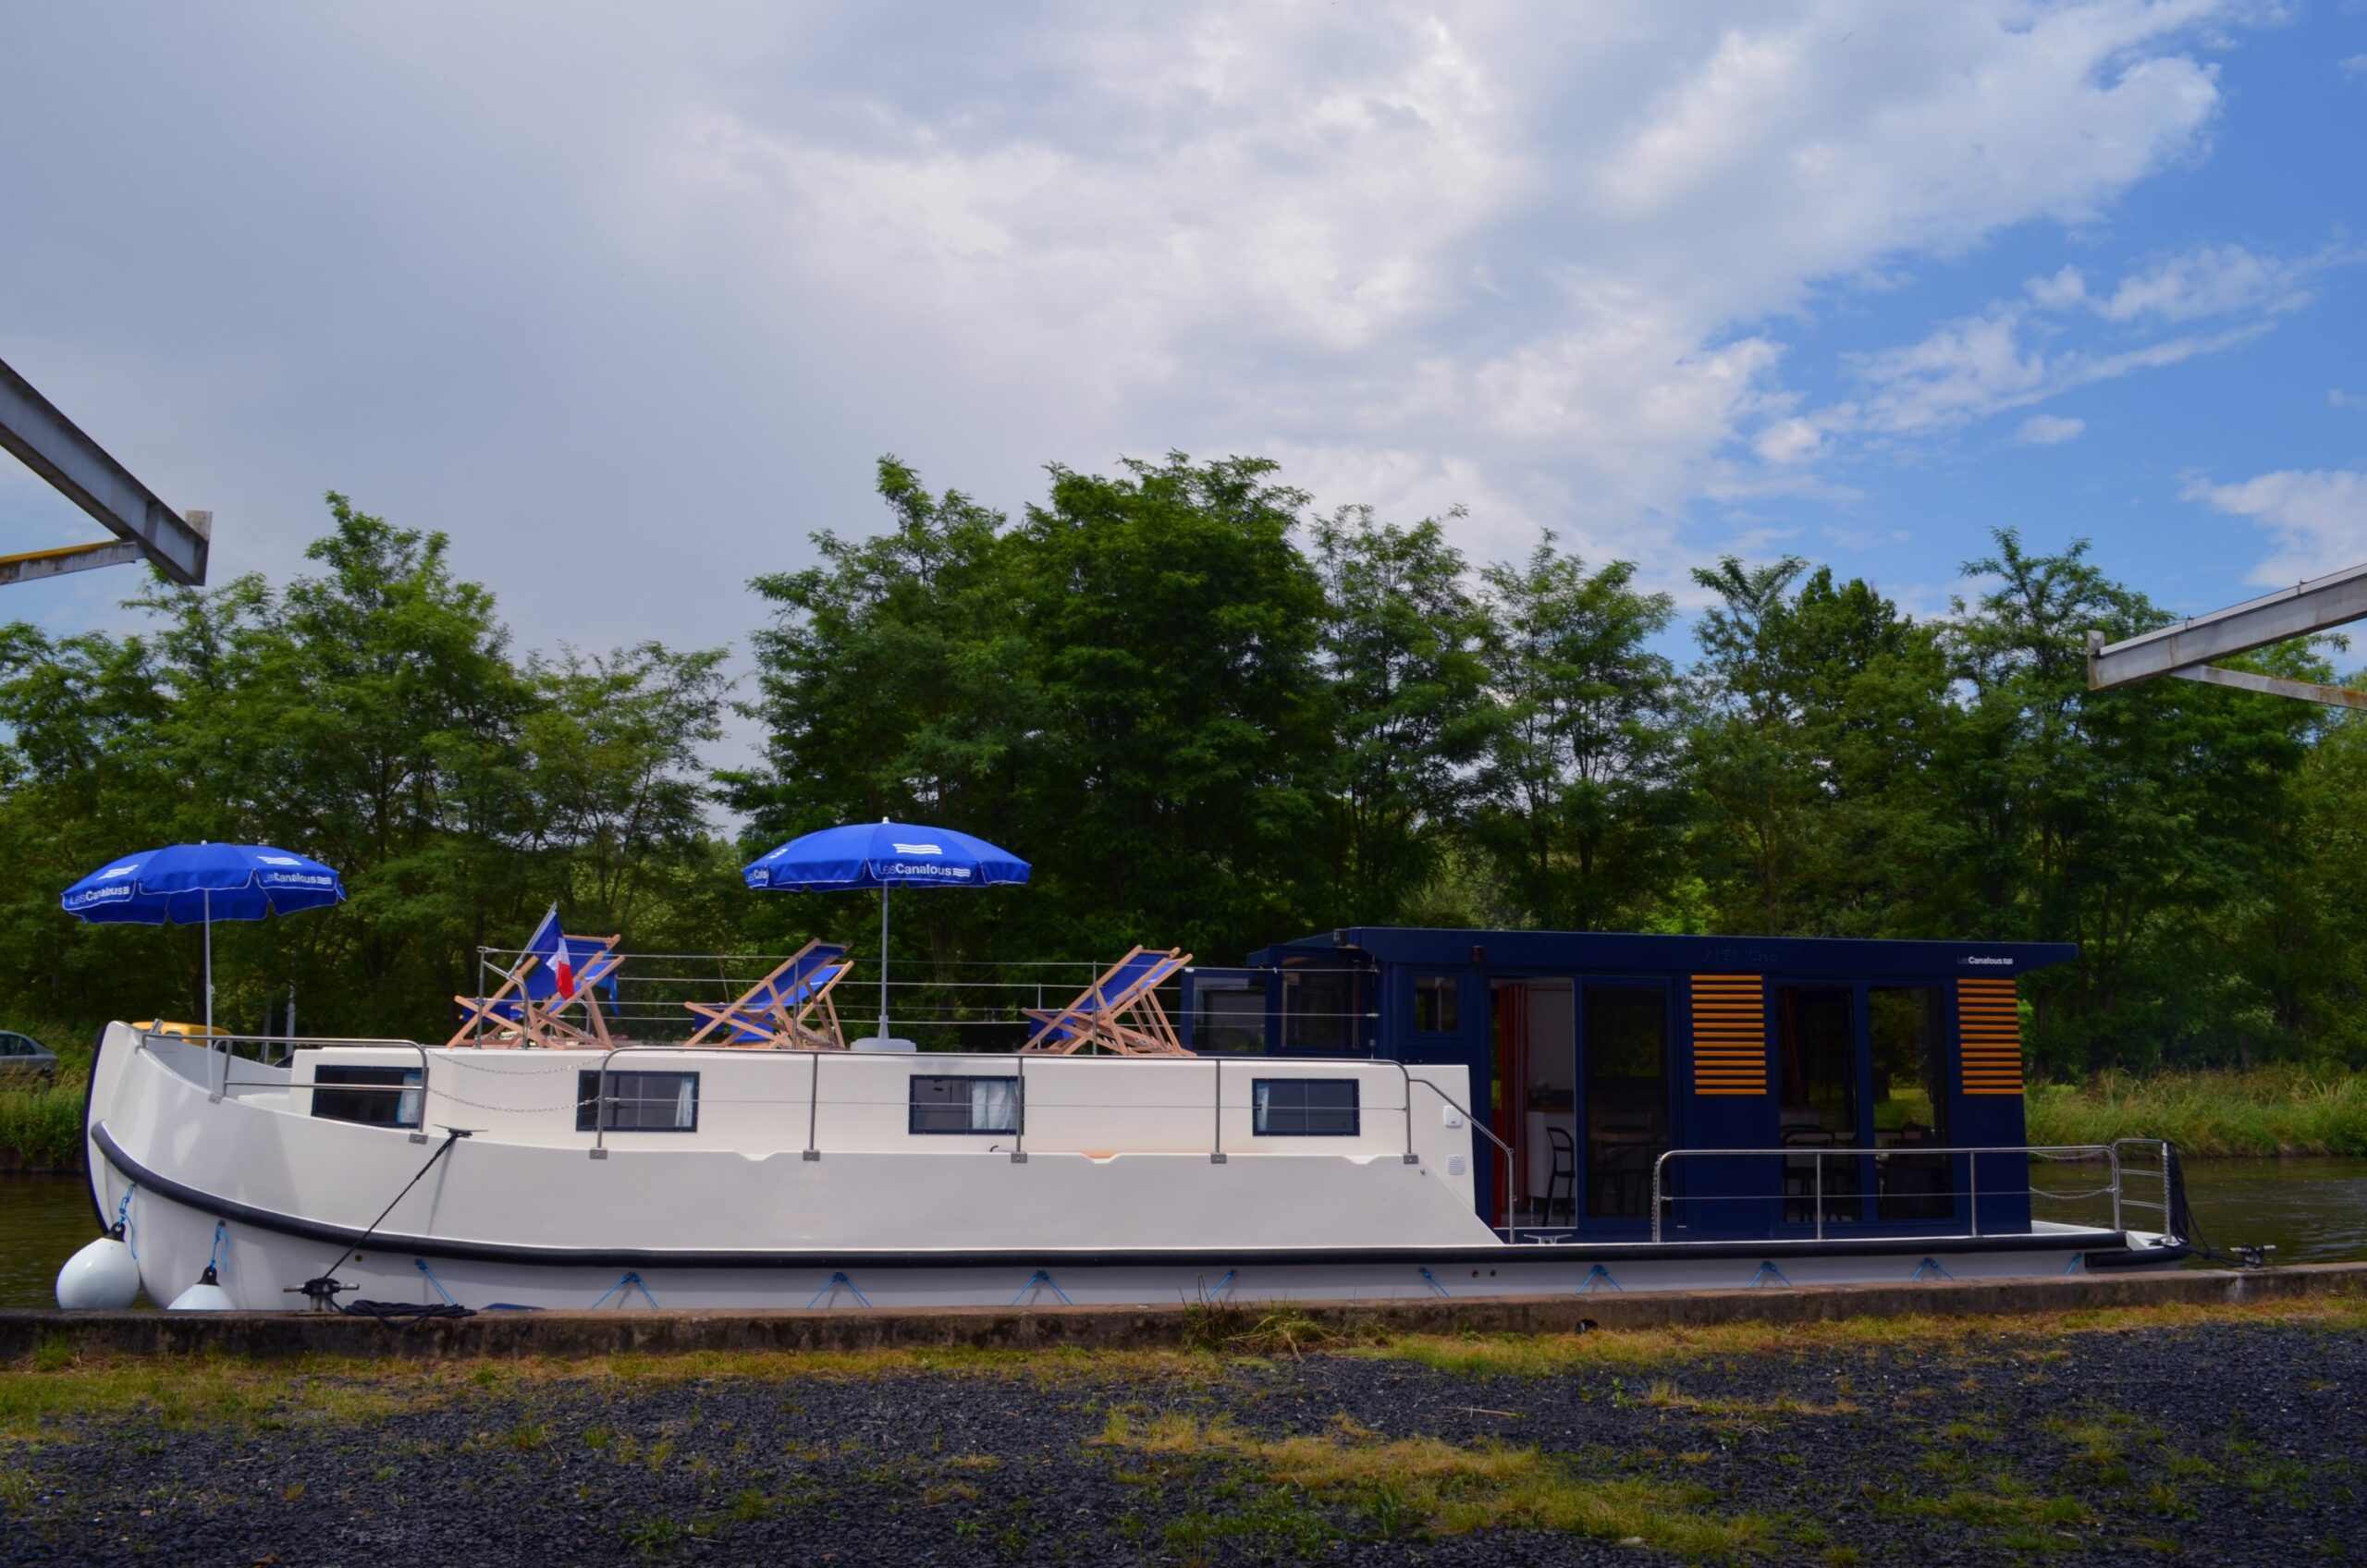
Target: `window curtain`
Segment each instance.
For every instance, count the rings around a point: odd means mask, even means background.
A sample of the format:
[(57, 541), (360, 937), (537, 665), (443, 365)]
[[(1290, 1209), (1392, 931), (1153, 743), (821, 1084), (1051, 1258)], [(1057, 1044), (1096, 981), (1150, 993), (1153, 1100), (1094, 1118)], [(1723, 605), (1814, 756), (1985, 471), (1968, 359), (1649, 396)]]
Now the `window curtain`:
[(1015, 1084), (1009, 1079), (979, 1077), (970, 1079), (970, 1129), (974, 1132), (1014, 1132), (1017, 1126)]
[(688, 1073), (679, 1076), (672, 1125), (679, 1130), (689, 1130), (695, 1126), (695, 1078)]
[[(399, 1096), (397, 1121), (399, 1125), (416, 1126), (422, 1124), (423, 1090), (417, 1087), (405, 1087)], [(419, 1076), (415, 1070), (405, 1073), (405, 1083), (416, 1084)]]

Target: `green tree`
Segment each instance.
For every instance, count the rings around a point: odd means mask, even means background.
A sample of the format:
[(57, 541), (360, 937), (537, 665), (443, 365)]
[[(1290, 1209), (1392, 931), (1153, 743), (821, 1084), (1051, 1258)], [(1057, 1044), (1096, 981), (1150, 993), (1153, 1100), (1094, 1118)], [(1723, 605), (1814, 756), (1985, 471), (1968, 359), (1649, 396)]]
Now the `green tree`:
[(1129, 460), (1114, 477), (1052, 469), (1049, 497), (1018, 529), (1014, 610), (1033, 641), (1041, 718), (1024, 753), (1024, 795), (1016, 815), (1060, 927), (1041, 930), (1073, 952), (1108, 953), (1139, 941), (1229, 954), (1308, 927), (1307, 888), (1318, 879), (1320, 790), (1330, 745), (1316, 651), (1325, 607), (1318, 577), (1291, 541), (1306, 497), (1273, 483), (1274, 463), (1238, 457), (1197, 465), (1179, 452), (1159, 464)]
[[(217, 1018), (248, 1030), (277, 1018), (276, 996), (292, 982), (310, 1030), (440, 1036), (456, 991), (472, 985), (477, 948), (517, 941), (545, 901), (586, 902), (603, 915), (631, 913), (652, 868), (704, 834), (695, 746), (715, 732), (719, 654), (675, 655), (656, 647), (520, 668), (490, 592), (454, 574), (444, 535), (396, 527), (331, 494), (332, 528), (306, 552), (313, 570), (278, 590), (255, 574), (206, 592), (155, 583), (136, 602), (155, 626), (148, 637), (46, 640), (20, 626), (1, 637), (0, 859), (20, 871), (1, 917), (32, 939), (5, 981), (21, 1007), (92, 1019), (200, 1011), (195, 933), (78, 929), (55, 911), (56, 889), (114, 855), (164, 842), (206, 839), (281, 843), (325, 861), (344, 874), (350, 898), (339, 909), (216, 929)], [(175, 997), (157, 994), (162, 974), (187, 976)]]
[[(1017, 546), (1006, 537), (1006, 519), (953, 489), (932, 496), (910, 467), (889, 456), (877, 462), (877, 493), (889, 509), (890, 527), (877, 537), (849, 539), (828, 530), (814, 534), (815, 566), (760, 577), (752, 584), (773, 616), (753, 640), (757, 695), (742, 711), (765, 729), (765, 766), (720, 775), (723, 798), (749, 820), (742, 848), (754, 853), (797, 834), (843, 823), (893, 817), (966, 830), (1026, 854), (1019, 809), (1022, 760), (1038, 723), (1036, 649), (1018, 606)], [(993, 890), (975, 895), (934, 895), (907, 900), (892, 934), (902, 959), (926, 958), (940, 976), (950, 963), (992, 958), (1015, 896)], [(742, 927), (751, 941), (770, 945), (826, 934), (876, 958), (877, 925), (869, 900), (827, 895), (769, 895), (746, 905)]]
[[(636, 928), (649, 941), (658, 907), (686, 871), (707, 865), (710, 837), (703, 808), (709, 784), (700, 750), (722, 738), (722, 711), (728, 687), (722, 649), (678, 653), (652, 641), (611, 654), (585, 655), (573, 649), (528, 660), (526, 680), (546, 704), (525, 716), (521, 734), (540, 813), (539, 838), (572, 855), (570, 909), (580, 924), (607, 932)], [(696, 924), (672, 939), (690, 939)]]
[(1702, 615), (1695, 631), (1704, 655), (1690, 681), (1686, 772), (1705, 817), (1697, 842), (1723, 926), (1775, 936), (1797, 930), (1796, 899), (1819, 781), (1800, 732), (1801, 704), (1788, 652), (1787, 593), (1808, 563), (1794, 556), (1754, 568), (1729, 555), (1713, 569), (1694, 569), (1695, 582), (1719, 597)]
[(1703, 619), (1708, 655), (1696, 680), (1707, 722), (1694, 731), (1691, 759), (1704, 810), (1699, 823), (1700, 861), (1725, 891), (1724, 924), (1833, 936), (1943, 934), (1948, 919), (1944, 870), (1952, 836), (1935, 804), (1941, 794), (1936, 759), (1954, 718), (1946, 664), (1931, 628), (1918, 625), (1861, 579), (1837, 584), (1827, 567), (1793, 579), (1782, 565), (1755, 573), (1728, 561), (1715, 575), (1727, 604)]
[(1969, 828), (1963, 844), (1971, 893), (1968, 935), (2078, 942), (2078, 962), (2035, 983), (2037, 1051), (2058, 1065), (2154, 1061), (2198, 1033), (2190, 971), (2173, 961), (2177, 937), (2257, 881), (2317, 717), (2305, 704), (2265, 701), (2219, 688), (2171, 680), (2100, 693), (2087, 690), (2084, 644), (2091, 629), (2114, 641), (2164, 623), (2167, 617), (2090, 563), (2084, 540), (2052, 557), (2027, 552), (2014, 530), (1998, 531), (1996, 554), (1966, 564), (1966, 574), (1995, 578), (1995, 585), (1971, 604), (1959, 599), (1943, 641), (1968, 701), (1944, 760), (1953, 806)]
[(1472, 766), (1494, 730), (1495, 709), (1484, 698), (1488, 669), (1479, 649), (1485, 619), (1464, 583), (1466, 564), (1432, 519), (1404, 528), (1377, 521), (1369, 507), (1347, 507), (1318, 521), (1313, 530), (1314, 561), (1327, 602), (1321, 653), (1334, 747), (1325, 796), (1335, 855), (1322, 896), (1325, 924), (1383, 922), (1398, 916), (1437, 876), (1478, 787)]
[(1634, 563), (1616, 561), (1590, 573), (1579, 558), (1556, 551), (1550, 534), (1525, 563), (1484, 568), (1490, 621), (1482, 646), (1496, 712), (1482, 776), (1487, 796), (1474, 830), (1496, 860), (1515, 917), (1577, 930), (1642, 922), (1672, 881), (1680, 803), (1670, 778), (1674, 668), (1649, 645), (1674, 615), (1671, 597), (1637, 589)]

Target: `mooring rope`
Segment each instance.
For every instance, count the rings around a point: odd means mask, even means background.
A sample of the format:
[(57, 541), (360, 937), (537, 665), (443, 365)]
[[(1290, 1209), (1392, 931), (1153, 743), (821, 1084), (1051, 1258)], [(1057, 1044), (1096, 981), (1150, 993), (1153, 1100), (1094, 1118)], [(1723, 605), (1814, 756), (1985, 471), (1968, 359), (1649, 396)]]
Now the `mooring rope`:
[(338, 1292), (352, 1288), (335, 1281), (332, 1272), (368, 1242), (393, 1209), (460, 1139), (471, 1135), (469, 1130), (450, 1128), (445, 1140), (356, 1242), (347, 1244), (321, 1273), (299, 1287), (288, 1287), (288, 1293), (300, 1293), (318, 1305), (345, 1315), (372, 1317), (383, 1323), (412, 1326), (428, 1318), (473, 1317), (473, 1311), (448, 1301), (438, 1304), (394, 1303), (358, 1300), (347, 1305), (336, 1300)]

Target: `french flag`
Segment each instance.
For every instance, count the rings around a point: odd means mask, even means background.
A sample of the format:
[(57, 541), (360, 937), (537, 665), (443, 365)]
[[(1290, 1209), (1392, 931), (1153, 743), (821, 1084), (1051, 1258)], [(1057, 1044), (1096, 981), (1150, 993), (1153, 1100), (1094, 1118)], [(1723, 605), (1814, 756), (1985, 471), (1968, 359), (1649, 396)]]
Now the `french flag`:
[(557, 906), (555, 902), (529, 938), (526, 951), (539, 958), (552, 974), (556, 998), (560, 1000), (571, 999), (575, 987), (575, 971), (568, 937), (561, 930)]

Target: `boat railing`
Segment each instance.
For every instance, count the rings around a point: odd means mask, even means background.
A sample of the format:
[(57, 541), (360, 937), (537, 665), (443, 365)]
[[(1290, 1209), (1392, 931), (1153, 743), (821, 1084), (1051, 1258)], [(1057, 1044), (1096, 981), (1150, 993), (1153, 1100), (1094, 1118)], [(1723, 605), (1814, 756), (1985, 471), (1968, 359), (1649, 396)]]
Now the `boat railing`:
[[(2125, 1138), (2114, 1141), (2112, 1147), (2118, 1161), (2125, 1190), (2121, 1201), (2125, 1207), (2157, 1211), (2160, 1222), (2156, 1229), (2165, 1235), (2175, 1231), (2174, 1151), (2168, 1140)], [(2158, 1181), (2159, 1199), (2137, 1196), (2133, 1189), (2140, 1182), (2150, 1188)], [(2137, 1162), (2149, 1159), (2153, 1163), (2151, 1170)]]
[[(1811, 1213), (1815, 1239), (1823, 1240), (1831, 1204), (1855, 1206), (1882, 1195), (1866, 1188), (1861, 1161), (1965, 1159), (1966, 1187), (1904, 1194), (1910, 1200), (1926, 1203), (1941, 1198), (1966, 1198), (1966, 1225), (1971, 1237), (1981, 1237), (1981, 1159), (2013, 1158), (2020, 1174), (2012, 1185), (1990, 1188), (1991, 1199), (2042, 1197), (2063, 1202), (2109, 1198), (2111, 1230), (2124, 1231), (2125, 1187), (2117, 1144), (2072, 1145), (1894, 1146), (1783, 1146), (1734, 1149), (1677, 1148), (1662, 1152), (1652, 1164), (1650, 1194), (1651, 1240), (1662, 1241), (1664, 1220), (1673, 1205), (1789, 1203), (1804, 1199)], [(1790, 1170), (1809, 1161), (1809, 1187), (1802, 1192), (1756, 1190), (1730, 1194), (1672, 1192), (1667, 1174), (1673, 1161), (1739, 1160), (1782, 1160)], [(2030, 1183), (2029, 1170), (2031, 1160), (2103, 1165), (2108, 1177), (2103, 1187), (2057, 1193)], [(1827, 1182), (1828, 1163), (1851, 1161), (1848, 1182)]]
[[(1419, 1084), (1461, 1118), (1463, 1123), (1493, 1144), (1504, 1163), (1506, 1191), (1513, 1195), (1509, 1212), (1518, 1212), (1517, 1158), (1506, 1143), (1429, 1078), (1415, 1076), (1404, 1062), (1358, 1058), (1331, 1059), (1294, 1058), (1292, 1065), (1332, 1065), (1363, 1068), (1393, 1067), (1400, 1072), (1404, 1089), (1400, 1108), (1378, 1108), (1403, 1113), (1404, 1135), (1404, 1164), (1421, 1162), (1415, 1145), (1412, 1113), (1415, 1084)], [(611, 1046), (601, 1052), (590, 1158), (607, 1158), (605, 1136), (612, 1119), (611, 1066), (618, 1057), (632, 1054), (681, 1053), (686, 1047), (675, 1044)], [(1011, 1062), (1014, 1078), (1012, 1145), (1007, 1156), (1012, 1163), (1026, 1163), (1026, 1079), (1029, 1058), (1023, 1052), (1001, 1056), (963, 1058)], [(820, 1073), (825, 1058), (839, 1058), (836, 1052), (806, 1051), (808, 1078), (806, 1142), (801, 1158), (811, 1162), (823, 1158), (819, 1143)], [(1211, 1071), (1211, 1163), (1226, 1163), (1229, 1156), (1223, 1145), (1223, 1073), (1229, 1059), (1219, 1057), (1151, 1060), (1207, 1062)], [(1141, 1061), (1142, 1058), (1071, 1056), (1061, 1059), (1063, 1063)], [(1511, 1227), (1503, 1227), (1508, 1241), (1513, 1240)], [(860, 1060), (878, 1060), (865, 1053)]]
[[(1461, 1117), (1463, 1123), (1488, 1139), (1500, 1153), (1504, 1168), (1505, 1213), (1509, 1221), (1518, 1215), (1521, 1200), (1517, 1178), (1517, 1158), (1510, 1145), (1471, 1112), (1427, 1078), (1417, 1078), (1406, 1072), (1409, 1131), (1406, 1163), (1415, 1163), (1417, 1158), (1412, 1149), (1410, 1121), (1411, 1085), (1417, 1083), (1428, 1088), (1448, 1108)], [(1505, 1226), (1492, 1228), (1501, 1231), (1508, 1243), (1516, 1242), (1515, 1226), (1509, 1222)]]
[[(239, 1080), (234, 1072), (240, 1047), (252, 1047), (257, 1065), (284, 1068), (297, 1049), (336, 1048), (405, 1049), (418, 1054), (418, 1084), (335, 1084), (342, 1092), (418, 1095), (423, 1123), (430, 1073), (428, 1047), (416, 1041), (388, 1037), (293, 1037), (283, 1035), (234, 1035), (217, 1031), (211, 1035), (193, 1035), (165, 1030), (141, 1030), (141, 1047), (152, 1050), (157, 1043), (201, 1046), (211, 1060), (208, 1103), (218, 1103), (237, 1088), (288, 1089), (294, 1086), (285, 1078)], [(423, 1125), (409, 1128), (412, 1143), (427, 1142)], [(276, 1053), (276, 1061), (267, 1057), (266, 1052)]]

